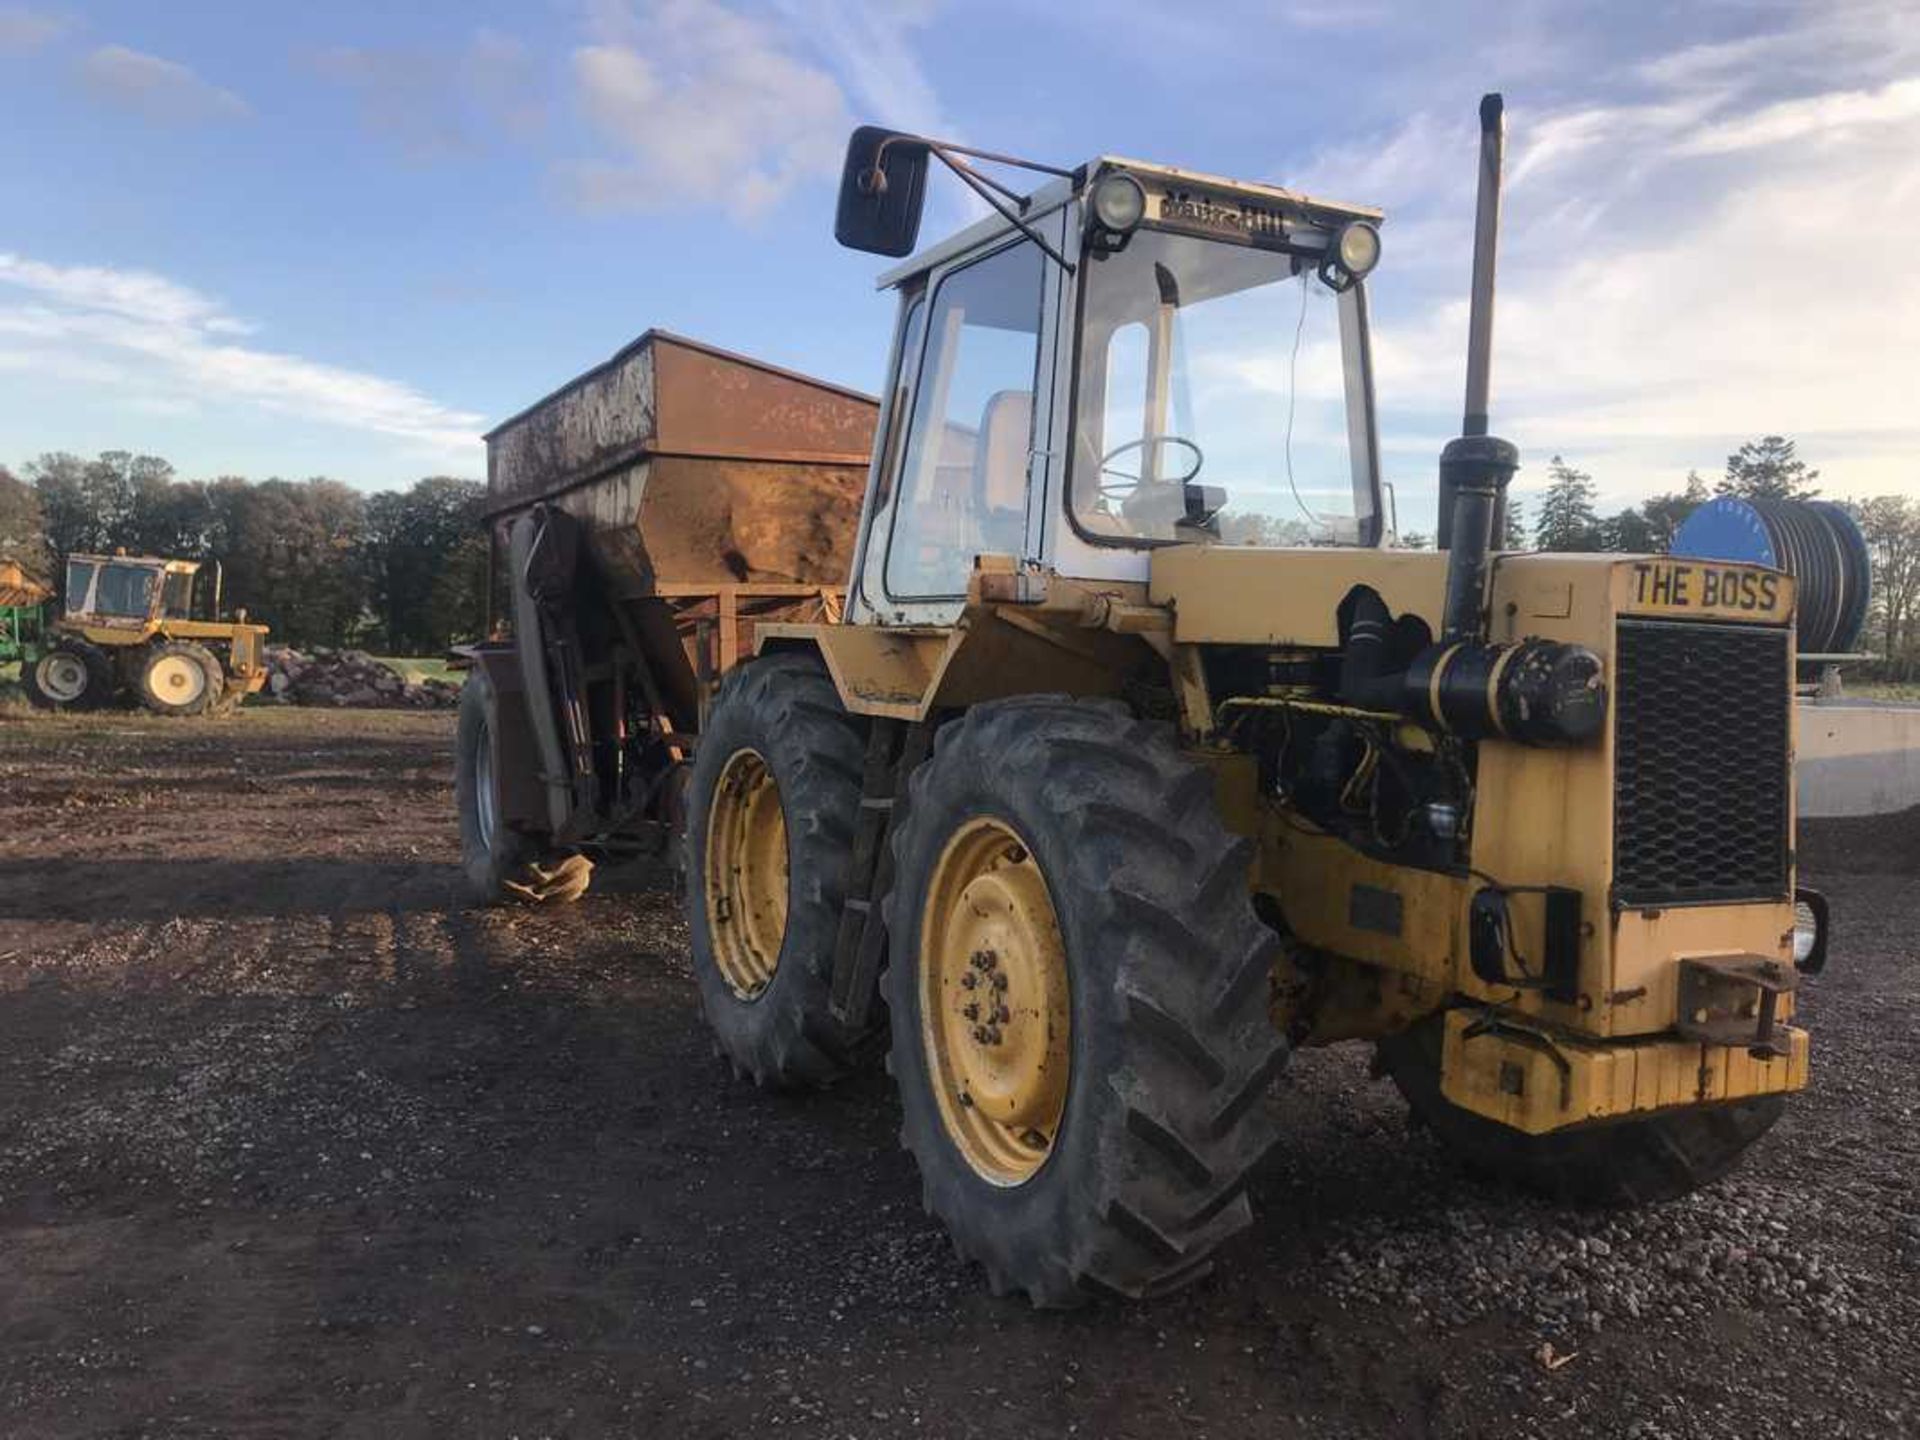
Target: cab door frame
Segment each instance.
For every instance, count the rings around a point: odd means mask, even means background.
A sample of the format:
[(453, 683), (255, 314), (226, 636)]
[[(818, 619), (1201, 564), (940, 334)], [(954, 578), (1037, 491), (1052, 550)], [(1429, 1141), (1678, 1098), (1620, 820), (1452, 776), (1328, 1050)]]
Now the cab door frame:
[[(901, 491), (900, 481), (929, 346), (930, 319), (944, 280), (1010, 247), (1034, 243), (1008, 227), (900, 284), (901, 302), (895, 325), (889, 386), (883, 399), (845, 611), (848, 623), (901, 627), (947, 626), (957, 619), (965, 603), (964, 594), (936, 597), (893, 597), (885, 591), (885, 559)], [(1062, 317), (1071, 314), (1071, 275), (1043, 258), (1031, 429), (1028, 434), (1026, 488), (1021, 561), (1044, 562), (1052, 509), (1049, 502), (1065, 476), (1064, 419), (1060, 402), (1063, 358), (1073, 347), (1061, 344)], [(1069, 201), (1028, 220), (1047, 229), (1049, 241), (1063, 246), (1078, 205)], [(922, 318), (915, 333), (916, 307)]]

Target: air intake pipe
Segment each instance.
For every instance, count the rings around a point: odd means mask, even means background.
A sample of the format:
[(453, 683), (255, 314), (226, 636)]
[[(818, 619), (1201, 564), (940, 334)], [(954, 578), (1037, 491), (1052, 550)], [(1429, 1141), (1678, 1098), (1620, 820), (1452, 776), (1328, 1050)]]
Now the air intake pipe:
[(1426, 644), (1408, 662), (1396, 664), (1393, 654), (1394, 618), (1377, 592), (1363, 585), (1352, 591), (1345, 606), (1347, 635), (1339, 683), (1341, 700), (1356, 707), (1402, 714), (1436, 730), (1469, 739), (1503, 739), (1536, 747), (1579, 743), (1597, 736), (1606, 722), (1607, 695), (1601, 658), (1584, 646), (1534, 638), (1503, 646), (1473, 639)]

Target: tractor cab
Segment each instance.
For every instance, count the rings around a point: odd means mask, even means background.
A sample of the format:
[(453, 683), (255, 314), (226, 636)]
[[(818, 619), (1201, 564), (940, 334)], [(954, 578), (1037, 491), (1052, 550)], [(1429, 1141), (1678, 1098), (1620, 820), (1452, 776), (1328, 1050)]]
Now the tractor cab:
[(980, 152), (868, 128), (850, 144), (836, 233), (851, 247), (897, 256), (914, 248), (928, 161), (939, 157), (997, 211), (880, 277), (901, 300), (848, 618), (890, 624), (948, 623), (960, 610), (978, 555), (993, 554), (1075, 578), (1146, 581), (1150, 551), (1174, 543), (1373, 547), (1384, 534), (1364, 280), (1379, 259), (1378, 209), (1319, 200), (1291, 190), (1106, 156), (1068, 172), (988, 155), (1053, 177), (1028, 196), (1001, 187), (963, 158)]
[(71, 618), (106, 624), (138, 623), (143, 626), (165, 619), (191, 620), (198, 562), (143, 557), (76, 555), (68, 557), (65, 614)]

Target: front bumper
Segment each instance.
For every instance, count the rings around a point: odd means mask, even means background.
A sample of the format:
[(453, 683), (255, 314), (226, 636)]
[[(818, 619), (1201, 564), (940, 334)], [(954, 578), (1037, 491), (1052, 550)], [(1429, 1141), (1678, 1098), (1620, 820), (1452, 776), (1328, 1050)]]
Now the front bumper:
[(1447, 1013), (1441, 1071), (1443, 1095), (1458, 1106), (1531, 1135), (1667, 1110), (1793, 1092), (1806, 1087), (1810, 1039), (1806, 1031), (1782, 1023), (1771, 1031), (1776, 1054), (1758, 1054), (1753, 1047), (1666, 1035), (1608, 1040), (1578, 1038), (1494, 1011), (1463, 1009)]

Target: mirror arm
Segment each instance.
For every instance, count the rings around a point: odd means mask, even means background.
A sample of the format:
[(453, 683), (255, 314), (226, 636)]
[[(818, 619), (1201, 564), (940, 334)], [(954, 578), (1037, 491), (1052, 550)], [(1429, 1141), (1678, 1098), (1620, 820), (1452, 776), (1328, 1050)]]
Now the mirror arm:
[[(982, 175), (962, 160), (956, 158), (956, 154), (974, 154), (984, 158), (1028, 167), (1070, 177), (1072, 172), (1059, 171), (1030, 162), (1014, 161), (980, 152), (945, 146), (938, 142), (927, 142), (931, 152), (959, 178), (984, 199), (997, 213), (1018, 229), (1069, 275), (1075, 273), (1076, 265), (1062, 255), (1030, 224), (992, 192), (995, 188), (1016, 201), (1024, 208), (1031, 197), (1022, 197)], [(949, 147), (957, 153), (949, 155)]]
[(898, 138), (910, 139), (926, 145), (950, 164), (954, 164), (947, 155), (960, 155), (1069, 179), (1076, 175), (1074, 171), (995, 152), (986, 151), (950, 142), (918, 137), (903, 136)]

